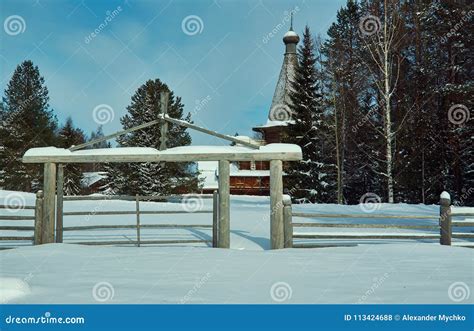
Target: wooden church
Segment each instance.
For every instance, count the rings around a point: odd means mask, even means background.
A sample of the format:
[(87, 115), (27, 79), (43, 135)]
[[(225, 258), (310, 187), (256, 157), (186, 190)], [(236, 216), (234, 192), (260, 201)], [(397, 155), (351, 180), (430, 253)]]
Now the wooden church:
[[(254, 127), (253, 131), (261, 134), (262, 139), (258, 140), (244, 136), (236, 137), (242, 140), (262, 145), (282, 142), (284, 129), (291, 120), (291, 112), (289, 107), (290, 99), (289, 93), (297, 64), (297, 45), (300, 39), (298, 35), (294, 31), (291, 23), (289, 31), (284, 35), (283, 40), (285, 47), (283, 62), (273, 97), (266, 124), (260, 126)], [(231, 194), (242, 195), (269, 195), (270, 189), (270, 182), (269, 163), (263, 161), (259, 162), (241, 161), (231, 165), (230, 174), (230, 188)], [(207, 161), (209, 162), (198, 162), (198, 168), (200, 172), (203, 183), (202, 193), (211, 193), (217, 189), (218, 172), (217, 169), (217, 162)]]

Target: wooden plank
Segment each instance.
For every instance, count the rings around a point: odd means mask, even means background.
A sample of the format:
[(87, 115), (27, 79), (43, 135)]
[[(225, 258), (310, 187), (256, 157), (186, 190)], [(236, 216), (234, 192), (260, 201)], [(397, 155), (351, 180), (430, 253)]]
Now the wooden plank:
[(451, 201), (450, 196), (447, 192), (443, 192), (440, 197), (440, 214), (439, 218), (440, 230), (440, 245), (451, 245), (451, 238), (452, 228), (451, 224), (452, 220), (451, 215)]
[(54, 243), (55, 218), (56, 182), (56, 163), (44, 163), (44, 183), (43, 188), (44, 192), (43, 207), (43, 224), (42, 228), (43, 232), (42, 237), (42, 243)]
[(359, 245), (357, 244), (314, 244), (305, 243), (303, 244), (295, 244), (297, 243), (293, 244), (293, 248), (321, 248), (340, 247), (356, 247)]
[(16, 241), (14, 240), (22, 241), (26, 240), (31, 241), (35, 240), (33, 236), (0, 236), (0, 241)]
[(165, 120), (175, 124), (189, 128), (200, 132), (213, 136), (239, 144), (248, 147), (256, 149), (259, 149), (260, 146), (258, 145), (246, 142), (232, 136), (227, 135), (219, 133), (218, 132), (203, 128), (189, 122), (172, 118), (168, 116), (159, 116)]
[(333, 223), (293, 223), (293, 227), (311, 227), (334, 228), (386, 228), (409, 229), (429, 229), (438, 230), (440, 225), (407, 225), (385, 224), (355, 224)]
[(291, 197), (286, 195), (283, 198), (283, 203), (284, 231), (284, 247), (287, 248), (292, 248), (293, 246), (293, 231), (292, 214), (292, 210)]
[(35, 220), (35, 218), (34, 216), (30, 216), (14, 215), (6, 215), (8, 216), (1, 215), (0, 218), (0, 220), (9, 220), (13, 221), (18, 220)]
[(452, 227), (474, 227), (474, 222), (463, 222), (456, 221), (452, 222)]
[(375, 219), (379, 219), (377, 218), (384, 219), (438, 219), (438, 216), (414, 215), (385, 215), (363, 214), (325, 214), (313, 213), (297, 212), (293, 212), (293, 217), (319, 218), (354, 218)]
[(270, 227), (271, 249), (280, 249), (284, 248), (284, 232), (283, 209), (283, 193), (282, 170), (282, 160), (271, 160), (270, 163)]
[[(124, 200), (135, 201), (137, 196), (125, 195), (95, 195), (91, 196), (87, 195), (85, 196), (65, 196), (63, 201), (88, 201), (88, 200), (92, 201), (113, 200)], [(184, 199), (186, 195), (169, 195), (165, 196), (138, 196), (139, 201), (156, 201), (154, 200), (160, 201), (177, 200)], [(201, 199), (212, 199), (214, 196), (207, 194), (195, 194)]]
[[(74, 231), (89, 230), (112, 229), (136, 229), (137, 227), (136, 225), (132, 225), (126, 224), (128, 225), (94, 225), (78, 226), (74, 226), (64, 227), (62, 231)], [(154, 229), (177, 228), (175, 229), (184, 228), (212, 228), (212, 225), (188, 224), (140, 224), (141, 229), (145, 228)]]
[(35, 229), (35, 227), (33, 226), (0, 226), (0, 230), (4, 230), (6, 231), (10, 230), (17, 231), (34, 231)]
[(4, 209), (15, 210), (15, 211), (18, 210), (18, 211), (23, 210), (34, 210), (35, 208), (35, 206), (22, 206), (18, 208), (13, 208), (13, 206), (3, 205), (5, 204), (0, 204), (0, 209)]
[[(140, 242), (142, 243), (140, 244), (180, 244), (201, 243), (210, 243), (213, 241), (207, 240), (144, 240)], [(69, 244), (95, 245), (120, 245), (131, 244), (135, 245), (137, 241), (92, 241), (88, 242), (87, 241), (83, 242), (73, 242)]]
[(85, 143), (70, 147), (69, 149), (70, 151), (74, 151), (82, 149), (88, 146), (90, 146), (122, 135), (142, 129), (148, 127), (152, 126), (159, 123), (161, 121), (157, 120), (154, 120), (131, 128), (129, 129), (119, 131), (109, 135), (103, 136), (103, 137), (92, 140)]
[[(136, 215), (136, 211), (99, 211), (95, 212), (89, 211), (82, 211), (80, 212), (64, 212), (63, 215), (66, 216), (82, 216), (89, 215), (93, 216), (98, 215), (96, 216), (115, 215)], [(188, 212), (186, 211), (178, 210), (172, 211), (141, 211), (140, 214), (143, 215), (147, 215), (170, 214), (210, 214), (213, 212), (210, 210), (204, 210), (192, 211)]]
[(459, 233), (452, 233), (452, 238), (474, 238), (474, 233), (461, 233), (457, 232)]
[(64, 165), (59, 164), (57, 170), (57, 192), (56, 223), (56, 243), (63, 243), (63, 213), (64, 181)]
[(408, 235), (396, 234), (323, 234), (301, 233), (295, 233), (293, 236), (294, 239), (439, 239), (441, 235), (435, 234), (412, 234)]
[[(160, 122), (161, 127), (160, 130), (160, 150), (166, 150), (167, 146), (168, 125), (168, 121), (162, 120)], [(167, 115), (168, 105), (169, 93), (167, 92), (161, 92), (160, 95), (160, 100), (161, 118), (168, 116)]]
[(219, 205), (218, 196), (218, 192), (216, 189), (213, 193), (213, 216), (212, 235), (213, 247), (218, 247), (218, 217), (219, 217), (218, 213)]
[(218, 248), (230, 248), (230, 168), (229, 161), (225, 160), (220, 160), (218, 167), (218, 176), (219, 198), (219, 211), (218, 234)]
[(35, 208), (35, 221), (34, 225), (35, 229), (34, 236), (34, 245), (37, 245), (42, 244), (42, 240), (43, 228), (42, 230), (43, 222), (43, 201), (44, 195), (42, 190), (39, 190), (36, 195)]

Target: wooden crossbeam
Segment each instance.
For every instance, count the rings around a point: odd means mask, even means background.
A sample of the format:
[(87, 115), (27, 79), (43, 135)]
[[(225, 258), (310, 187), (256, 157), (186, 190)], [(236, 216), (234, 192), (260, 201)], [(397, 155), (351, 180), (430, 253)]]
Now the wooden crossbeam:
[[(171, 123), (189, 128), (209, 135), (213, 136), (239, 144), (252, 148), (257, 149), (260, 147), (259, 145), (250, 143), (231, 136), (219, 133), (215, 131), (210, 130), (182, 120), (175, 119), (166, 115), (159, 114), (159, 120), (154, 120), (131, 128), (124, 130), (119, 131), (109, 135), (95, 139), (91, 141), (85, 143), (70, 147), (69, 150), (74, 151), (82, 149), (86, 147), (123, 135), (132, 132), (152, 126), (158, 124), (163, 120)], [(161, 147), (164, 147), (163, 142)]]
[(167, 116), (160, 115), (160, 118), (172, 123), (192, 129), (209, 135), (213, 136), (239, 144), (252, 148), (257, 149), (261, 146), (254, 144), (246, 142), (234, 137), (216, 132), (216, 131), (209, 130), (207, 129), (185, 121), (172, 118), (166, 115)]
[(152, 126), (159, 123), (161, 121), (157, 120), (154, 120), (128, 129), (119, 131), (109, 135), (99, 138), (90, 141), (85, 143), (70, 147), (69, 149), (70, 151), (74, 151), (82, 149), (88, 146), (108, 140), (128, 133)]

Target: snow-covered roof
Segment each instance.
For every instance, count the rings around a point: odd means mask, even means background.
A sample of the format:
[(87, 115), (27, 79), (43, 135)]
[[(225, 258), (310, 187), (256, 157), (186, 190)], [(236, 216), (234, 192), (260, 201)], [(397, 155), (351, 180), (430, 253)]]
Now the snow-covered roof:
[(260, 126), (256, 126), (255, 129), (262, 128), (274, 127), (287, 126), (290, 124), (292, 124), (295, 122), (292, 120), (284, 121), (280, 121), (272, 120), (268, 119), (266, 123), (266, 124)]
[(102, 179), (106, 177), (107, 173), (105, 172), (84, 172), (82, 175), (81, 181), (81, 185), (84, 187), (89, 187), (96, 183)]
[(253, 160), (258, 161), (280, 160), (295, 161), (303, 159), (301, 149), (298, 145), (290, 144), (269, 144), (255, 149), (239, 146), (187, 146), (171, 148), (163, 151), (147, 147), (129, 147), (97, 149), (91, 149), (75, 151), (71, 151), (67, 149), (52, 147), (31, 148), (23, 156), (23, 163), (45, 163), (49, 162), (64, 163), (86, 163), (109, 162), (181, 162), (204, 161), (216, 161), (220, 160), (239, 161)]

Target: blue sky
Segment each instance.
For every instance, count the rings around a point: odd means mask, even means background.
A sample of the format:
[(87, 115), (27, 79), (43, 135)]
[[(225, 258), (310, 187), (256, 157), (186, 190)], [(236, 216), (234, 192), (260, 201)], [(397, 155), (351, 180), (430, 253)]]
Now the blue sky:
[[(324, 36), (329, 26), (335, 19), (337, 11), (347, 1), (343, 0), (282, 1), (218, 0), (166, 0), (162, 1), (140, 0), (117, 1), (93, 0), (89, 1), (31, 0), (0, 0), (0, 17), (3, 23), (0, 42), (0, 87), (3, 93), (16, 65), (29, 58), (40, 68), (50, 92), (50, 104), (61, 123), (69, 116), (87, 133), (98, 126), (92, 111), (99, 105), (105, 104), (113, 108), (113, 119), (108, 117), (103, 129), (107, 134), (122, 128), (119, 121), (135, 90), (148, 79), (161, 78), (183, 101), (186, 112), (192, 112), (195, 123), (227, 134), (251, 135), (253, 126), (265, 123), (283, 57), (284, 47), (281, 36), (288, 30), (288, 10), (295, 9), (294, 28), (300, 35), (305, 23), (315, 32)], [(193, 133), (193, 144), (228, 144), (198, 133)], [(182, 22), (190, 15), (188, 27)], [(267, 37), (275, 29), (275, 36)], [(99, 32), (94, 36), (90, 36), (95, 30)]]

